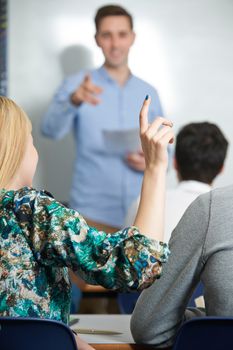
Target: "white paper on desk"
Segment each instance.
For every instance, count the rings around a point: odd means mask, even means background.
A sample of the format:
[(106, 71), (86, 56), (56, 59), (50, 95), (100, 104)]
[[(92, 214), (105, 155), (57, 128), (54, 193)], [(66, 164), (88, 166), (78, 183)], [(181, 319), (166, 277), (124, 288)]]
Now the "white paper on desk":
[(127, 130), (103, 130), (103, 134), (105, 149), (106, 153), (110, 154), (119, 155), (124, 155), (131, 152), (137, 152), (140, 148), (141, 150), (141, 144), (139, 134), (139, 129), (129, 129)]

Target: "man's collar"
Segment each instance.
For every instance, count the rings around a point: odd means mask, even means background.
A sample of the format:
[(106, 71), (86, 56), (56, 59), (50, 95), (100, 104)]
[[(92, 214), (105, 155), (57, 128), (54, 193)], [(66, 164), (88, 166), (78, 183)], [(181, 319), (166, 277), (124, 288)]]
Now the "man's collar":
[[(107, 81), (111, 82), (118, 85), (117, 81), (110, 76), (107, 70), (103, 64), (98, 70), (97, 70), (102, 77)], [(130, 74), (125, 84), (127, 84), (133, 77), (134, 76), (132, 74), (130, 70)]]
[(187, 180), (185, 181), (181, 181), (178, 186), (180, 188), (181, 188), (186, 191), (191, 192), (197, 192), (204, 193), (209, 191), (213, 188), (210, 185), (199, 181), (191, 180)]

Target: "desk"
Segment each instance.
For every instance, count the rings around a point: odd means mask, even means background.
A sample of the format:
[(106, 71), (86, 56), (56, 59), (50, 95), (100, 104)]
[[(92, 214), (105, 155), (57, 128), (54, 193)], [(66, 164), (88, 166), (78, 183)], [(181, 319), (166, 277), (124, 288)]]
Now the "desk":
[(80, 319), (77, 323), (70, 327), (74, 330), (77, 328), (88, 329), (92, 329), (107, 330), (120, 332), (123, 334), (113, 335), (87, 334), (83, 334), (79, 333), (79, 336), (84, 340), (89, 343), (97, 350), (147, 350), (153, 348), (149, 345), (135, 344), (130, 331), (130, 315), (118, 315), (120, 314), (112, 315), (109, 314), (105, 315), (101, 314), (97, 315), (83, 314), (79, 314), (74, 316)]

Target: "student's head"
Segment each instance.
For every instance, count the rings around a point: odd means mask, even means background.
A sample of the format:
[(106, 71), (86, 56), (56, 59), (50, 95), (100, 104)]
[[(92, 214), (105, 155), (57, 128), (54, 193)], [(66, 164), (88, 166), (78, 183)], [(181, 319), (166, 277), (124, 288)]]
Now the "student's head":
[(95, 37), (97, 45), (101, 48), (105, 58), (105, 64), (113, 68), (121, 66), (127, 64), (129, 51), (134, 42), (135, 37), (135, 33), (133, 31), (133, 21), (132, 17), (125, 9), (120, 6), (116, 5), (109, 5), (99, 8), (95, 17), (96, 33)]
[(207, 122), (200, 123), (191, 123), (183, 127), (179, 132), (176, 139), (175, 156), (174, 164), (180, 180), (194, 180), (206, 183), (211, 184), (216, 176), (221, 172), (227, 152), (228, 142), (219, 128), (214, 124)]
[(35, 172), (38, 158), (37, 153), (33, 145), (31, 133), (31, 123), (24, 111), (13, 101), (5, 97), (0, 96), (0, 188), (9, 188), (12, 184), (12, 183), (24, 186), (30, 186)]

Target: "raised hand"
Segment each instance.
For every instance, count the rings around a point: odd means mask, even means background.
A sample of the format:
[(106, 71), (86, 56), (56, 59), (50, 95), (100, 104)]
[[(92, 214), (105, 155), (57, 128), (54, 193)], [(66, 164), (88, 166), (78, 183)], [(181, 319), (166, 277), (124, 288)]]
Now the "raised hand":
[(100, 99), (95, 96), (99, 94), (104, 90), (102, 88), (94, 84), (93, 83), (91, 79), (90, 75), (86, 75), (83, 81), (76, 91), (72, 93), (70, 98), (72, 103), (76, 105), (79, 105), (84, 102), (92, 105), (96, 105), (100, 103)]
[(168, 161), (168, 154), (167, 149), (168, 143), (172, 143), (174, 139), (174, 134), (172, 130), (172, 122), (162, 117), (158, 117), (149, 125), (148, 118), (148, 112), (151, 98), (147, 96), (148, 97), (144, 100), (142, 108), (140, 112), (140, 135), (142, 147), (144, 154), (145, 160), (145, 164), (146, 168), (150, 169), (154, 167), (163, 166), (167, 167)]
[(148, 97), (144, 100), (140, 115), (140, 134), (142, 147), (145, 159), (145, 167), (139, 207), (134, 224), (135, 226), (139, 227), (140, 231), (147, 234), (148, 236), (159, 240), (163, 240), (164, 230), (164, 207), (165, 199), (166, 177), (166, 172), (168, 161), (168, 156), (167, 149), (168, 143), (173, 143), (174, 135), (172, 129), (172, 123), (164, 118), (160, 117), (156, 118), (150, 125), (148, 121), (148, 111), (150, 103), (150, 97)]

